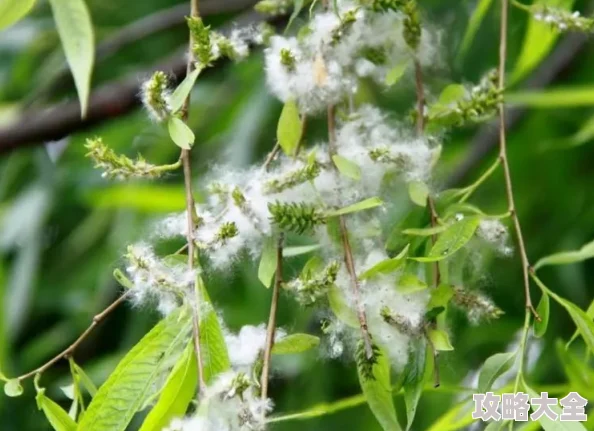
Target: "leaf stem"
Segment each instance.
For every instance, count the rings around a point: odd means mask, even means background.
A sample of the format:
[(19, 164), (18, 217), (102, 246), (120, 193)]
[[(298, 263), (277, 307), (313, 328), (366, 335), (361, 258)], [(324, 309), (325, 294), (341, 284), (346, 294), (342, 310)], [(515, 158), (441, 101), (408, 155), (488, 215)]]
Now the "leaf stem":
[(272, 349), (274, 345), (274, 341), (276, 329), (276, 320), (280, 288), (283, 279), (282, 275), (283, 267), (282, 257), (283, 259), (283, 252), (284, 234), (280, 233), (277, 245), (275, 280), (273, 288), (270, 310), (267, 328), (265, 348), (263, 358), (263, 367), (261, 377), (261, 398), (265, 401), (268, 397), (268, 387), (270, 367)]
[[(183, 166), (187, 221), (188, 267), (191, 271), (194, 267), (195, 247), (193, 236), (194, 228), (196, 223), (197, 217), (192, 190), (192, 178), (190, 150), (181, 149), (181, 158)], [(194, 299), (195, 303), (192, 312), (193, 341), (197, 360), (200, 393), (202, 394), (206, 387), (204, 376), (204, 366), (201, 353), (200, 334), (200, 297), (196, 284), (194, 287)], [(188, 48), (187, 74), (191, 73), (194, 68), (193, 42), (193, 37), (190, 31), (190, 38)], [(190, 94), (188, 94), (182, 109), (182, 118), (187, 124), (190, 101)], [(191, 4), (191, 17), (195, 18), (199, 17), (199, 0), (190, 0)]]
[(490, 177), (501, 164), (501, 159), (498, 157), (492, 165), (471, 185), (465, 188), (465, 192), (459, 202), (463, 203), (468, 200), (475, 191), (479, 187)]
[(16, 378), (17, 380), (21, 381), (44, 372), (61, 359), (70, 357), (81, 343), (82, 343), (95, 328), (100, 323), (127, 298), (130, 291), (127, 291), (101, 312), (93, 317), (91, 324), (87, 328), (77, 339), (64, 350), (41, 366)]
[[(540, 318), (532, 303), (530, 293), (529, 272), (530, 266), (526, 250), (519, 218), (516, 212), (512, 181), (508, 159), (506, 139), (505, 120), (505, 109), (504, 102), (501, 101), (498, 108), (499, 112), (499, 137), (500, 149), (499, 158), (503, 167), (508, 205), (508, 209), (510, 213), (514, 223), (520, 254), (523, 273), (525, 300), (525, 306), (540, 322)], [(509, 0), (501, 0), (501, 16), (500, 35), (499, 58), (499, 79), (498, 86), (502, 95), (505, 87), (505, 74), (507, 50), (507, 40)]]

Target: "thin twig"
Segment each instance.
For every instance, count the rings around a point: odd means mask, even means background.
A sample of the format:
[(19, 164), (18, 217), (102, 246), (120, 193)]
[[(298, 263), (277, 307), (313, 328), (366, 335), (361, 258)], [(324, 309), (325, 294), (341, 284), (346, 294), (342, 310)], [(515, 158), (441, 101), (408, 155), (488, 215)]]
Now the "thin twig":
[[(181, 153), (181, 157), (183, 164), (185, 195), (187, 220), (188, 267), (191, 271), (194, 266), (195, 251), (193, 235), (195, 225), (196, 215), (195, 205), (192, 190), (192, 180), (190, 150), (182, 149)], [(204, 369), (201, 351), (200, 336), (200, 298), (198, 286), (194, 285), (194, 299), (195, 303), (193, 309), (193, 338), (198, 370), (200, 393), (203, 393), (206, 387), (204, 376)], [(188, 49), (187, 75), (194, 70), (193, 39), (191, 32)], [(199, 0), (191, 0), (191, 17), (195, 18), (199, 16)], [(190, 94), (188, 94), (183, 106), (183, 120), (187, 122), (190, 99)]]
[(274, 345), (274, 341), (276, 330), (276, 319), (280, 289), (282, 282), (283, 263), (282, 259), (283, 255), (283, 250), (284, 234), (280, 233), (277, 245), (275, 280), (273, 288), (269, 317), (267, 328), (265, 348), (263, 358), (263, 367), (261, 377), (261, 398), (265, 401), (268, 397), (268, 389), (270, 366), (272, 349)]
[[(361, 300), (360, 286), (354, 262), (352, 250), (350, 243), (348, 230), (344, 216), (338, 216), (340, 229), (342, 246), (344, 251), (344, 259), (346, 267), (351, 283), (360, 327), (364, 343), (367, 359), (371, 359), (373, 355), (371, 336), (369, 332), (366, 313)], [(332, 104), (327, 110), (328, 118), (329, 151), (331, 156), (336, 154), (336, 129), (335, 108)]]
[(127, 291), (101, 312), (93, 317), (91, 324), (87, 328), (75, 341), (64, 350), (41, 366), (16, 378), (20, 381), (44, 372), (61, 359), (70, 357), (81, 343), (82, 343), (95, 328), (100, 323), (127, 298), (130, 291)]
[[(508, 209), (514, 223), (520, 254), (522, 265), (524, 283), (525, 299), (525, 305), (528, 310), (533, 313), (536, 319), (541, 320), (533, 306), (530, 295), (529, 272), (530, 266), (526, 250), (519, 218), (516, 212), (512, 182), (508, 159), (506, 141), (506, 127), (504, 102), (499, 103), (499, 142), (500, 150), (499, 157), (503, 167), (508, 205)], [(499, 58), (499, 76), (498, 87), (502, 94), (505, 87), (505, 73), (507, 49), (508, 9), (509, 7), (508, 0), (501, 0), (501, 20), (500, 35)]]

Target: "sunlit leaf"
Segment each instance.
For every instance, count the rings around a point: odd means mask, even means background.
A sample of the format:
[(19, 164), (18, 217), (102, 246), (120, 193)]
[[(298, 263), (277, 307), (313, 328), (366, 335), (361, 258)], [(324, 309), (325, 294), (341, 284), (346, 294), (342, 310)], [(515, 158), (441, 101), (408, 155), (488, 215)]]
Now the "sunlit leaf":
[(535, 319), (533, 324), (534, 328), (534, 335), (537, 337), (543, 337), (546, 332), (548, 325), (549, 320), (549, 316), (550, 302), (548, 294), (543, 292), (541, 299), (537, 307), (537, 312), (540, 318), (540, 320)]
[(318, 346), (320, 342), (320, 338), (309, 334), (291, 334), (274, 343), (272, 350), (272, 354), (292, 354), (304, 352)]
[(67, 61), (73, 76), (81, 107), (81, 117), (86, 117), (90, 88), (91, 78), (94, 60), (94, 34), (90, 14), (84, 0), (49, 0), (53, 13), (54, 18)]
[(429, 195), (429, 190), (427, 186), (424, 182), (420, 181), (411, 181), (408, 185), (408, 191), (411, 201), (417, 205), (422, 207), (426, 207), (427, 203), (427, 199)]
[(310, 253), (317, 250), (321, 248), (321, 244), (313, 244), (315, 245), (283, 247), (283, 257), (293, 257), (302, 255)]
[(264, 286), (268, 288), (271, 284), (275, 273), (276, 272), (277, 260), (276, 254), (277, 252), (274, 239), (273, 238), (269, 238), (264, 241), (262, 253), (259, 265), (258, 273), (258, 277)]
[(509, 352), (507, 353), (498, 353), (488, 358), (481, 369), (479, 376), (478, 387), (478, 392), (485, 393), (489, 391), (496, 379), (511, 368), (515, 361), (516, 357), (516, 352)]
[(182, 211), (185, 207), (185, 193), (183, 187), (160, 184), (116, 184), (98, 189), (91, 189), (85, 195), (85, 201), (94, 208), (117, 209), (133, 209), (140, 212), (157, 213), (168, 213), (176, 211)]
[(277, 128), (277, 140), (284, 153), (290, 156), (294, 155), (301, 139), (302, 131), (302, 127), (299, 112), (297, 105), (294, 101), (287, 101), (284, 106), (280, 116)]
[(457, 102), (461, 99), (466, 95), (466, 90), (464, 86), (460, 84), (451, 84), (446, 87), (442, 91), (439, 96), (438, 100), (440, 104), (446, 105)]
[(200, 69), (196, 69), (189, 74), (188, 74), (179, 86), (175, 90), (171, 96), (170, 103), (171, 111), (174, 113), (178, 112), (183, 106), (188, 96), (192, 90), (199, 75), (201, 71)]
[(359, 328), (359, 321), (356, 312), (350, 307), (348, 305), (341, 290), (337, 286), (333, 285), (328, 292), (328, 299), (330, 308), (339, 320), (344, 323), (353, 328)]
[(193, 342), (190, 342), (183, 354), (174, 367), (165, 384), (161, 393), (158, 401), (147, 416), (142, 425), (139, 431), (160, 431), (170, 424), (172, 419), (183, 416), (188, 408), (195, 394), (198, 381), (197, 370), (197, 362)]
[(124, 431), (137, 411), (141, 408), (145, 401), (155, 390), (154, 386), (166, 363), (172, 361), (176, 356), (181, 354), (189, 339), (191, 328), (191, 321), (190, 314), (186, 308), (180, 308), (161, 321), (137, 344), (129, 351), (106, 381), (99, 389), (78, 426), (78, 431)]
[(31, 10), (35, 4), (36, 0), (0, 0), (0, 31), (12, 25), (23, 18)]
[(193, 132), (187, 125), (184, 121), (177, 117), (171, 117), (168, 122), (168, 128), (169, 134), (174, 143), (179, 147), (183, 149), (190, 150), (195, 140), (195, 136)]
[(430, 300), (427, 306), (428, 309), (439, 307), (446, 307), (454, 294), (453, 288), (449, 285), (444, 284), (440, 284), (437, 288), (432, 290), (431, 293)]
[(347, 214), (353, 213), (370, 209), (383, 205), (383, 201), (377, 197), (372, 197), (359, 202), (348, 206), (338, 210), (328, 212), (326, 215), (328, 217), (334, 217)]
[(431, 262), (441, 260), (452, 255), (461, 248), (471, 239), (479, 225), (481, 218), (480, 216), (467, 216), (449, 226), (447, 230), (441, 234), (426, 257), (417, 257), (412, 259), (422, 262)]
[(397, 290), (402, 293), (407, 294), (417, 292), (428, 288), (428, 284), (421, 280), (414, 274), (409, 273), (405, 273), (399, 278), (397, 286)]
[(429, 339), (437, 351), (448, 351), (455, 350), (451, 344), (449, 339), (449, 335), (444, 331), (439, 329), (429, 329), (427, 332)]
[(465, 55), (474, 40), (479, 28), (491, 5), (494, 0), (478, 0), (477, 4), (472, 14), (469, 19), (467, 27), (464, 35), (461, 44), (458, 54), (459, 59)]
[(594, 258), (594, 240), (582, 246), (579, 250), (573, 251), (569, 251), (557, 253), (551, 255), (540, 259), (534, 266), (535, 270), (548, 265), (561, 265), (577, 263), (589, 259)]
[(361, 170), (359, 166), (355, 163), (337, 154), (332, 156), (332, 159), (339, 172), (343, 175), (349, 178), (356, 180), (361, 180)]
[(389, 70), (386, 76), (385, 83), (388, 87), (395, 85), (403, 77), (408, 65), (407, 63), (402, 63), (395, 66)]
[(393, 401), (390, 374), (390, 363), (384, 351), (380, 350), (377, 360), (372, 369), (373, 378), (371, 379), (362, 376), (358, 366), (360, 384), (369, 406), (374, 415), (382, 427), (384, 431), (401, 431), (401, 427), (398, 421)]
[(387, 274), (395, 271), (401, 267), (406, 261), (406, 255), (407, 255), (409, 246), (407, 245), (399, 254), (393, 258), (387, 259), (380, 262), (371, 267), (357, 277), (361, 280), (369, 279), (382, 274)]
[(447, 225), (439, 225), (434, 227), (422, 228), (411, 228), (403, 230), (402, 233), (407, 235), (416, 236), (430, 236), (438, 234), (445, 231), (450, 227)]
[(512, 104), (528, 106), (538, 108), (565, 108), (589, 106), (594, 105), (594, 86), (579, 86), (575, 85), (570, 87), (556, 87), (543, 90), (532, 90), (513, 92), (506, 94), (505, 98), (508, 103)]
[(407, 365), (404, 370), (404, 378), (403, 385), (404, 399), (406, 408), (407, 420), (406, 430), (410, 430), (415, 417), (417, 408), (425, 383), (432, 372), (432, 366), (429, 352), (423, 339), (416, 343), (411, 351)]
[(76, 423), (65, 410), (52, 400), (44, 395), (46, 389), (42, 389), (37, 392), (36, 399), (38, 408), (43, 411), (48, 421), (55, 431), (76, 431), (77, 427)]

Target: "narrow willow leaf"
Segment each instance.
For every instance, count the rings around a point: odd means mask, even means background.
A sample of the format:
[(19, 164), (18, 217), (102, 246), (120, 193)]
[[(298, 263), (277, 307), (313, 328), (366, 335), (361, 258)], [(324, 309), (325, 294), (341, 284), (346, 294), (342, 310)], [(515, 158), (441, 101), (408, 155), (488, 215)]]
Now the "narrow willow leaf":
[(185, 308), (180, 308), (161, 321), (137, 344), (129, 351), (106, 381), (99, 389), (78, 426), (77, 431), (124, 431), (137, 411), (142, 407), (146, 400), (155, 390), (155, 385), (165, 366), (181, 354), (189, 339), (191, 330), (191, 320), (189, 311)]
[(35, 0), (0, 0), (0, 31), (14, 24), (20, 20), (32, 9), (35, 4)]
[(561, 297), (553, 292), (535, 275), (531, 274), (533, 279), (545, 294), (546, 293), (561, 305), (568, 313), (574, 322), (578, 330), (589, 350), (594, 353), (594, 323), (592, 317), (571, 302)]
[(183, 149), (190, 150), (195, 140), (195, 136), (192, 130), (179, 118), (175, 117), (171, 117), (168, 122), (168, 128), (169, 134), (174, 143), (179, 147)]
[(360, 394), (330, 403), (319, 403), (303, 411), (295, 413), (287, 414), (269, 418), (266, 422), (271, 423), (282, 422), (296, 420), (304, 420), (329, 415), (344, 410), (362, 405), (366, 402), (364, 394)]
[(318, 346), (320, 342), (320, 338), (309, 334), (291, 334), (274, 343), (272, 351), (273, 354), (292, 354), (304, 352)]
[(393, 401), (390, 376), (390, 363), (384, 351), (380, 350), (377, 360), (372, 369), (373, 379), (369, 379), (362, 376), (358, 366), (359, 380), (363, 393), (372, 412), (382, 427), (384, 431), (401, 431)]
[(204, 308), (200, 321), (200, 336), (201, 352), (203, 363), (204, 379), (207, 384), (217, 375), (230, 369), (231, 365), (227, 348), (221, 326), (218, 319), (216, 312), (212, 306), (210, 299), (202, 278), (198, 274), (196, 283), (200, 294), (200, 300)]
[(317, 244), (313, 245), (301, 246), (283, 247), (283, 257), (293, 257), (302, 255), (310, 253), (317, 250), (321, 248), (321, 244)]
[(4, 390), (5, 394), (9, 397), (18, 397), (22, 395), (23, 393), (23, 388), (19, 380), (15, 379), (11, 379), (7, 381), (6, 381), (4, 385)]
[[(591, 319), (594, 320), (594, 300), (593, 300), (586, 311), (586, 315)], [(572, 336), (567, 344), (570, 345), (579, 335), (579, 330), (576, 329), (576, 330)]]
[(86, 117), (90, 88), (91, 78), (94, 60), (94, 34), (90, 14), (84, 0), (49, 0), (53, 13), (54, 18), (67, 61), (73, 76), (81, 107), (81, 117)]
[(572, 351), (566, 349), (562, 340), (557, 340), (555, 344), (557, 353), (566, 375), (569, 381), (569, 385), (573, 390), (578, 392), (582, 396), (588, 399), (592, 399), (594, 396), (594, 370), (590, 367), (589, 362), (577, 357)]
[(273, 238), (268, 238), (264, 241), (263, 248), (258, 270), (258, 277), (259, 279), (265, 287), (269, 288), (272, 282), (276, 269), (277, 264), (276, 260), (276, 251), (275, 242)]
[[(523, 78), (535, 68), (547, 55), (553, 47), (560, 33), (547, 23), (539, 21), (535, 19), (529, 19), (528, 26), (523, 42), (521, 50), (510, 78), (510, 84), (516, 83)], [(552, 7), (556, 7), (567, 10), (572, 6), (574, 0), (547, 0), (547, 6)]]
[(70, 363), (71, 363), (75, 373), (84, 387), (93, 398), (97, 392), (97, 388), (90, 377), (86, 373), (82, 368), (71, 359), (70, 358)]
[(461, 248), (471, 239), (479, 225), (481, 218), (480, 216), (467, 216), (461, 220), (450, 225), (448, 229), (440, 235), (438, 239), (429, 252), (428, 256), (424, 257), (411, 258), (417, 261), (424, 262), (432, 262), (441, 260), (452, 255)]
[(434, 227), (422, 228), (411, 228), (403, 230), (402, 233), (413, 236), (430, 236), (434, 235), (439, 234), (446, 231), (450, 227), (447, 225), (439, 225)]
[(301, 140), (302, 130), (301, 122), (297, 105), (294, 101), (287, 101), (284, 106), (280, 116), (277, 128), (277, 139), (280, 146), (287, 156), (293, 156)]
[(65, 410), (52, 400), (44, 395), (45, 389), (40, 389), (36, 396), (36, 400), (38, 408), (43, 411), (48, 421), (55, 431), (77, 431), (77, 424), (69, 415)]
[(570, 87), (558, 87), (540, 91), (533, 90), (531, 91), (521, 91), (508, 93), (505, 97), (507, 102), (512, 104), (529, 106), (537, 108), (551, 108), (591, 106), (594, 105), (594, 86), (579, 86), (575, 85)]
[(511, 368), (515, 361), (516, 357), (516, 352), (510, 352), (508, 353), (498, 353), (488, 358), (481, 369), (479, 376), (478, 387), (478, 392), (485, 393), (489, 391), (496, 379)]
[(347, 177), (359, 181), (361, 178), (361, 170), (359, 166), (355, 163), (337, 154), (331, 157), (336, 167), (341, 174)]
[(424, 340), (420, 339), (412, 349), (408, 363), (404, 370), (405, 374), (403, 384), (404, 399), (406, 408), (407, 420), (406, 431), (410, 430), (415, 417), (417, 408), (425, 383), (432, 371), (431, 357)]
[[(560, 420), (555, 421), (551, 420), (545, 413), (537, 420), (545, 431), (586, 431), (584, 424), (580, 422), (558, 421)], [(538, 394), (530, 387), (529, 387), (524, 380), (522, 383), (524, 387), (525, 392), (532, 398), (541, 396)], [(561, 409), (558, 405), (554, 405), (549, 408), (557, 415), (558, 419), (562, 413)]]
[(408, 191), (411, 201), (417, 205), (422, 207), (426, 207), (427, 203), (427, 199), (429, 195), (429, 190), (427, 186), (424, 182), (420, 181), (413, 181), (408, 184)]
[(458, 101), (463, 98), (466, 94), (466, 90), (464, 86), (460, 84), (451, 84), (446, 86), (439, 96), (438, 100), (440, 104), (448, 105), (449, 104), (454, 103)]
[(437, 351), (451, 351), (455, 348), (451, 345), (448, 334), (445, 331), (437, 329), (429, 329), (427, 332), (429, 339)]
[(493, 1), (494, 0), (478, 0), (478, 3), (469, 19), (468, 23), (458, 54), (459, 61), (463, 57), (464, 57), (474, 40), (476, 34)]
[(360, 280), (363, 280), (372, 278), (382, 274), (387, 274), (395, 271), (401, 267), (406, 261), (406, 256), (408, 252), (409, 246), (408, 244), (396, 257), (382, 261), (376, 264), (372, 267), (362, 273), (359, 277)]
[(326, 215), (328, 217), (334, 217), (366, 210), (374, 208), (383, 205), (383, 201), (377, 197), (372, 197), (359, 202), (348, 206), (338, 210), (328, 212)]
[(116, 268), (113, 273), (113, 275), (116, 281), (122, 286), (128, 289), (132, 289), (134, 286), (132, 282), (121, 270)]
[(437, 288), (431, 291), (430, 300), (426, 308), (429, 309), (440, 307), (447, 307), (448, 304), (454, 293), (452, 286), (444, 284), (440, 284)]
[(173, 369), (161, 393), (158, 401), (147, 416), (142, 425), (139, 431), (160, 431), (166, 427), (174, 418), (184, 416), (195, 394), (198, 382), (196, 356), (193, 342), (190, 342), (186, 348), (182, 356)]
[(594, 258), (594, 241), (591, 241), (580, 248), (579, 250), (556, 253), (541, 259), (534, 265), (534, 269), (536, 270), (544, 266), (551, 265), (561, 265), (577, 263), (589, 259)]
[(196, 69), (189, 74), (188, 74), (179, 86), (175, 90), (171, 96), (170, 103), (171, 110), (174, 114), (181, 110), (188, 96), (192, 90), (199, 75), (201, 71), (200, 69)]
[(356, 313), (353, 309), (349, 307), (341, 291), (337, 286), (333, 285), (328, 292), (328, 299), (330, 308), (337, 318), (340, 321), (353, 328), (359, 328), (359, 321)]
[(390, 70), (386, 75), (385, 84), (389, 87), (395, 85), (403, 77), (408, 65), (407, 63), (402, 63), (397, 65)]
[(404, 273), (398, 281), (397, 288), (398, 291), (405, 294), (409, 294), (427, 289), (428, 287), (427, 283), (421, 280), (414, 274), (408, 273)]
[(534, 328), (534, 335), (539, 338), (544, 336), (547, 330), (549, 319), (550, 300), (548, 294), (543, 292), (541, 299), (537, 307), (537, 312), (540, 317), (540, 321), (535, 319), (533, 324)]

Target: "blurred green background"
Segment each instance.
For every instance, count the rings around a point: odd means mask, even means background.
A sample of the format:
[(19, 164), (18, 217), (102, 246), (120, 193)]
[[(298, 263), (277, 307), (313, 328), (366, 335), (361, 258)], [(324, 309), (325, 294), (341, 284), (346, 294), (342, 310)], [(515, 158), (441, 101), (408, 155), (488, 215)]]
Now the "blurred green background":
[[(115, 150), (130, 155), (140, 152), (154, 163), (175, 162), (179, 152), (162, 128), (137, 109), (52, 143), (46, 142), (0, 154), (0, 365), (9, 377), (31, 370), (67, 346), (87, 327), (93, 315), (115, 299), (121, 290), (110, 274), (121, 264), (126, 245), (141, 238), (155, 218), (184, 208), (181, 172), (171, 175), (162, 182), (111, 182), (103, 179), (84, 156), (84, 139), (99, 135)], [(565, 249), (575, 249), (594, 238), (594, 134), (591, 120), (594, 115), (594, 101), (575, 103), (545, 98), (546, 107), (530, 107), (509, 130), (509, 154), (517, 201), (531, 260)], [(267, 94), (260, 52), (256, 52), (248, 61), (235, 65), (220, 65), (199, 82), (192, 97), (190, 123), (198, 139), (193, 153), (195, 182), (198, 186), (211, 164), (222, 161), (242, 167), (260, 161), (273, 146), (280, 103)], [(481, 256), (482, 274), (471, 282), (494, 299), (506, 314), (500, 320), (473, 327), (460, 317), (451, 322), (455, 351), (440, 355), (443, 389), (424, 393), (413, 429), (426, 429), (461, 399), (451, 387), (473, 385), (472, 376), (488, 355), (508, 349), (523, 321), (523, 298), (519, 257)], [(0, 132), (19, 123), (20, 112), (77, 99), (71, 79), (55, 79), (64, 63), (48, 4), (41, 0), (29, 17), (0, 34)], [(435, 97), (447, 83), (476, 81), (497, 63), (499, 4), (494, 0), (465, 55), (460, 55), (461, 42), (477, 1), (420, 0), (425, 20), (442, 33), (442, 43), (435, 69), (425, 73), (430, 95)], [(547, 86), (579, 88), (585, 93), (594, 91), (594, 44), (566, 35), (548, 45), (539, 37), (526, 49), (527, 15), (521, 10), (511, 9), (509, 72), (521, 68), (510, 91), (522, 90), (535, 75), (551, 72)], [(279, 412), (290, 412), (360, 393), (355, 370), (347, 361), (329, 361), (312, 352), (276, 363), (271, 391)], [(125, 353), (159, 318), (152, 310), (134, 308), (127, 304), (115, 311), (76, 351), (75, 359), (99, 385)], [(254, 265), (249, 262), (208, 280), (209, 290), (230, 329), (263, 322), (268, 314), (269, 294), (259, 283)], [(144, 70), (182, 49), (188, 38), (182, 21), (171, 29), (144, 37), (96, 63), (93, 87), (132, 75), (140, 84), (149, 74)], [(489, 140), (495, 128), (481, 125), (445, 133), (443, 157), (432, 186), (437, 191), (455, 180), (471, 183), (498, 155)], [(127, 25), (153, 13), (175, 7), (177, 0), (88, 0), (98, 43), (120, 32)], [(575, 327), (565, 312), (554, 303), (549, 331), (531, 354), (531, 381), (536, 388), (568, 381), (555, 349), (556, 339), (570, 337)], [(594, 265), (590, 262), (542, 270), (542, 277), (549, 286), (584, 309), (592, 302)], [(25, 396), (12, 400), (0, 393), (0, 429), (4, 431), (34, 431), (50, 429), (35, 404), (31, 381), (27, 383)], [(367, 406), (360, 406), (318, 419), (277, 424), (274, 430), (380, 430)], [(360, 98), (376, 102), (396, 116), (406, 116), (415, 95), (411, 77), (386, 90), (366, 84)], [(281, 297), (280, 324), (291, 331), (319, 332), (317, 314), (297, 308), (291, 298)], [(487, 212), (500, 213), (506, 210), (503, 180), (500, 170), (472, 198)], [(63, 361), (44, 374), (42, 382), (52, 397), (67, 406), (60, 387), (69, 384), (68, 365)], [(207, 17), (215, 27), (236, 19), (232, 12)], [(534, 64), (522, 65), (523, 49), (532, 54), (543, 49)], [(311, 128), (310, 141), (324, 133), (322, 121)], [(574, 10), (589, 11), (589, 1), (575, 1)], [(592, 398), (592, 387), (571, 387)], [(296, 273), (303, 263), (296, 258), (288, 268)], [(479, 147), (488, 150), (480, 157), (473, 156)], [(229, 4), (226, 0), (203, 1), (211, 4)], [(402, 398), (396, 395), (397, 408), (403, 409)], [(442, 424), (433, 430), (452, 429)]]

